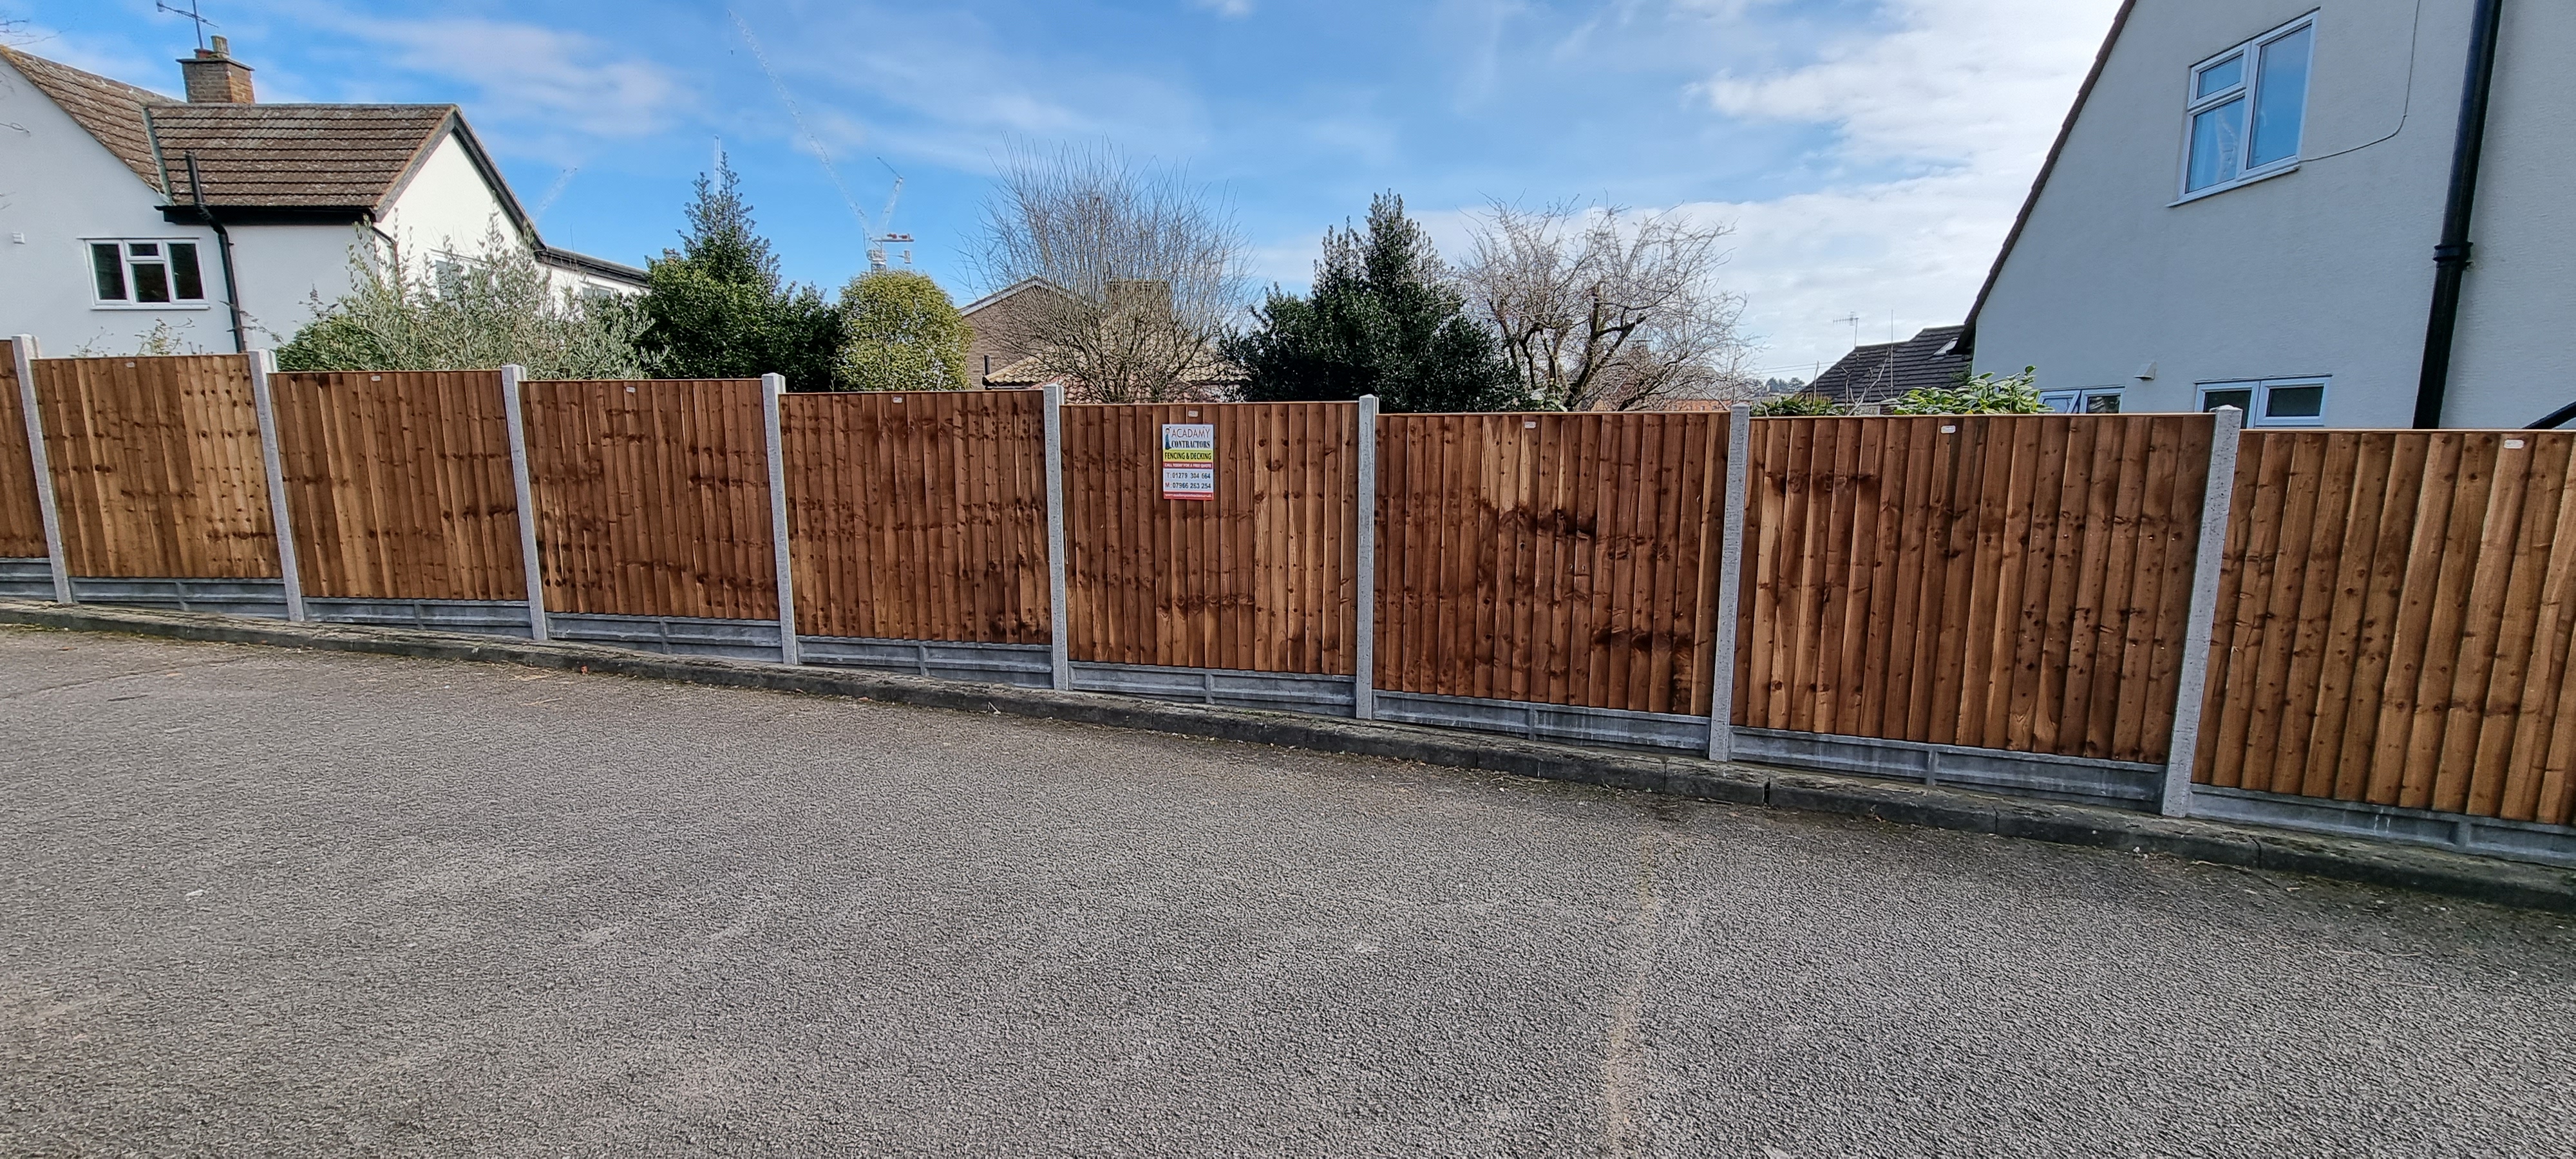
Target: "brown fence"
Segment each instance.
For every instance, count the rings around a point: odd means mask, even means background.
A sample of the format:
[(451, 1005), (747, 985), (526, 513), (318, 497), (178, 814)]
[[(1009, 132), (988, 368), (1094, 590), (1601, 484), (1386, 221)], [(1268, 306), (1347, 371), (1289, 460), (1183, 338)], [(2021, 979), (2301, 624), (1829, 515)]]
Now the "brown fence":
[(242, 356), (42, 359), (33, 364), (67, 567), (74, 576), (261, 578), (281, 575), (249, 370)]
[(46, 556), (47, 551), (27, 435), (20, 386), (16, 378), (14, 345), (11, 340), (0, 339), (0, 558), (34, 558)]
[[(2169, 755), (2213, 422), (2205, 415), (1768, 419), (1750, 427), (1733, 719), (1752, 728), (2152, 763)], [(2256, 431), (2243, 436), (2221, 569), (2196, 777), (2213, 786), (2561, 825), (2576, 821), (2576, 433)], [(1729, 416), (1689, 414), (1395, 415), (1379, 420), (1374, 686), (1394, 692), (1673, 714), (1709, 711)], [(1359, 408), (1349, 404), (1179, 404), (1062, 409), (1068, 600), (1060, 625), (1076, 660), (1348, 676), (1356, 656)], [(1055, 638), (1047, 587), (1044, 407), (1037, 392), (792, 396), (781, 401), (781, 463), (801, 628), (807, 635), (1025, 645)], [(526, 383), (524, 429), (546, 607), (553, 612), (765, 621), (778, 615), (763, 388), (754, 381)], [(358, 599), (511, 601), (525, 597), (508, 419), (497, 372), (272, 375), (282, 472), (307, 594)], [(70, 572), (83, 577), (265, 578), (279, 574), (250, 370), (239, 356), (36, 360), (34, 377)], [(44, 552), (14, 377), (0, 391), (0, 558)], [(1216, 429), (1215, 499), (1161, 495), (1162, 425), (1206, 422)]]
[(2576, 709), (2568, 682), (2571, 632), (2576, 632), (2576, 505), (2568, 495), (2576, 434), (2549, 432), (2254, 432), (2243, 440), (2218, 608), (2199, 779), (2215, 785), (2503, 818), (2569, 824), (2576, 799)]
[(798, 630), (808, 635), (1043, 645), (1050, 640), (1041, 397), (1031, 390), (899, 394), (803, 394), (784, 397), (781, 418)]
[(1390, 690), (1656, 712), (1707, 713), (1715, 615), (1717, 514), (1723, 502), (1726, 415), (1687, 413), (1390, 416), (1381, 420), (1376, 684)]
[(1747, 726), (2136, 761), (2162, 761), (2169, 744), (2212, 427), (2207, 416), (1790, 419), (1757, 422), (1753, 433), (1737, 722)]
[(778, 613), (761, 387), (757, 380), (665, 381), (549, 381), (524, 384), (526, 437), (547, 608), (562, 612), (772, 620)]
[(278, 373), (270, 377), (283, 472), (305, 595), (327, 597), (519, 600), (526, 594), (501, 376), (497, 371)]
[[(1071, 405), (1063, 407), (1070, 655), (1076, 660), (1300, 673), (1349, 674), (1354, 665), (1357, 405), (1299, 402), (1295, 404)], [(1214, 424), (1217, 450), (1214, 501), (1161, 499), (1161, 424)]]

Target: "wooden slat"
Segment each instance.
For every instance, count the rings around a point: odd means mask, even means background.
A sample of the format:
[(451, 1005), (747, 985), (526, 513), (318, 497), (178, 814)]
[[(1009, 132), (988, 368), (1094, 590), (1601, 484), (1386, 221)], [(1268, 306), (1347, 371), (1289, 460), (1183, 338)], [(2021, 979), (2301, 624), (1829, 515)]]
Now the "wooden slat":
[(47, 553), (41, 514), (27, 437), (20, 390), (15, 371), (15, 354), (12, 340), (0, 339), (0, 559), (42, 558)]
[(265, 578), (280, 575), (248, 365), (241, 356), (39, 359), (33, 365), (69, 572), (75, 576), (124, 577)]
[(782, 400), (782, 438), (800, 631), (812, 635), (878, 639), (1030, 644), (1047, 643), (1041, 399), (1029, 390), (960, 392), (791, 394)]
[(526, 597), (500, 374), (494, 371), (274, 373), (271, 385), (280, 437), (281, 470), (292, 511), (305, 595), (318, 597), (516, 601)]
[(761, 386), (756, 380), (536, 381), (525, 386), (530, 472), (547, 606), (562, 612), (767, 620), (777, 616)]
[[(1355, 564), (1356, 507), (1346, 498), (1357, 435), (1354, 404), (1081, 404), (1065, 406), (1069, 559), (1068, 576), (1072, 656), (1082, 661), (1347, 675), (1353, 662), (1347, 605)], [(1214, 424), (1218, 451), (1215, 501), (1161, 499), (1161, 426), (1164, 422)], [(1381, 610), (1381, 657), (1388, 656), (1383, 637), (1403, 618)]]

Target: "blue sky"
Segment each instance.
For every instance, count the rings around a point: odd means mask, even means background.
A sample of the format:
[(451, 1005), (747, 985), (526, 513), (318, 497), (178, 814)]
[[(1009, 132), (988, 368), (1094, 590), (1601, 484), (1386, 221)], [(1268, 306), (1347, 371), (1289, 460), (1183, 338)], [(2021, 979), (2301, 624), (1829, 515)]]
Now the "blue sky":
[[(1363, 212), (1371, 191), (1396, 189), (1452, 253), (1462, 251), (1466, 216), (1495, 198), (1541, 203), (1570, 198), (1686, 213), (1736, 227), (1726, 285), (1746, 295), (1765, 371), (1806, 374), (1850, 345), (1857, 314), (1862, 341), (1960, 319), (2108, 23), (2115, 0), (1303, 0), (962, 0), (958, 2), (565, 0), (455, 0), (433, 5), (351, 0), (203, 0), (268, 100), (459, 102), (552, 243), (635, 264), (672, 243), (689, 185), (721, 138), (792, 278), (836, 286), (865, 266), (863, 232), (842, 193), (874, 215), (896, 169), (907, 179), (894, 227), (915, 234), (914, 261), (964, 300), (978, 291), (965, 261), (996, 157), (1012, 140), (1103, 142), (1187, 169), (1231, 199), (1261, 280), (1303, 284), (1325, 227)], [(24, 49), (168, 93), (177, 90), (175, 58), (194, 46), (191, 25), (143, 0), (0, 0)], [(797, 115), (763, 73), (764, 55)]]

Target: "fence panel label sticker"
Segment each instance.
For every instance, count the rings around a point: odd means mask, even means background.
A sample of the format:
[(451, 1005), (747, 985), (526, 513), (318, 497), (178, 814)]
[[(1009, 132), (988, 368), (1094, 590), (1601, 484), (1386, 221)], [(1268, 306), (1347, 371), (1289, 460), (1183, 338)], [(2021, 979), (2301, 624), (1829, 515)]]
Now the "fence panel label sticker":
[(1215, 493), (1214, 424), (1162, 424), (1162, 498), (1181, 500), (1213, 500)]

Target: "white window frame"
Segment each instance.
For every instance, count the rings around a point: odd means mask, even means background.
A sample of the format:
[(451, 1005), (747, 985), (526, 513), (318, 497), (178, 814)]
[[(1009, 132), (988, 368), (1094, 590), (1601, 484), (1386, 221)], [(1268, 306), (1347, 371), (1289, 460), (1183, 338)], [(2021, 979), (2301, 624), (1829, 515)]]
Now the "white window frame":
[[(2184, 85), (2185, 108), (2182, 118), (2180, 160), (2176, 179), (2177, 199), (2171, 204), (2178, 205), (2298, 170), (2306, 144), (2305, 124), (2309, 103), (2302, 101), (2300, 150), (2285, 158), (2254, 168), (2241, 168), (2235, 176), (2196, 190), (2190, 188), (2194, 121), (2202, 113), (2240, 98), (2245, 101), (2244, 138), (2239, 147), (2240, 165), (2252, 148), (2256, 112), (2260, 99), (2261, 48), (2303, 29), (2315, 29), (2320, 12), (2313, 11), (2247, 40), (2204, 57), (2186, 70)], [(2201, 73), (2233, 56), (2241, 58), (2244, 75), (2238, 84), (2205, 96), (2196, 94)], [(2312, 93), (2315, 64), (2316, 40), (2312, 31), (2307, 76)]]
[[(208, 293), (208, 245), (201, 237), (85, 237), (78, 239), (82, 275), (90, 291), (93, 310), (202, 310), (210, 308), (212, 300)], [(117, 248), (125, 296), (119, 300), (98, 296), (94, 246), (113, 245)], [(143, 302), (135, 299), (137, 280), (135, 272), (137, 260), (163, 267), (172, 294), (169, 302)], [(178, 295), (178, 279), (167, 247), (174, 244), (192, 246), (197, 255), (199, 296), (187, 299)], [(140, 243), (161, 246), (160, 254), (139, 259), (129, 248)]]
[[(2124, 388), (2116, 387), (2094, 387), (2088, 388), (2046, 391), (2040, 393), (2041, 400), (2059, 413), (2074, 415), (2095, 414), (2088, 408), (2092, 400), (2106, 397), (2116, 400), (2121, 398)], [(2108, 413), (2124, 413), (2116, 410)], [(2060, 408), (2061, 401), (2066, 405)]]
[[(2245, 422), (2248, 427), (2321, 427), (2326, 425), (2325, 414), (2331, 402), (2331, 375), (2310, 375), (2255, 379), (2204, 381), (2196, 384), (2200, 410), (2204, 412), (2214, 409), (2209, 400), (2211, 393), (2223, 391), (2251, 391)], [(2310, 386), (2319, 388), (2318, 414), (2314, 416), (2273, 417), (2268, 414), (2271, 392), (2276, 388)]]

